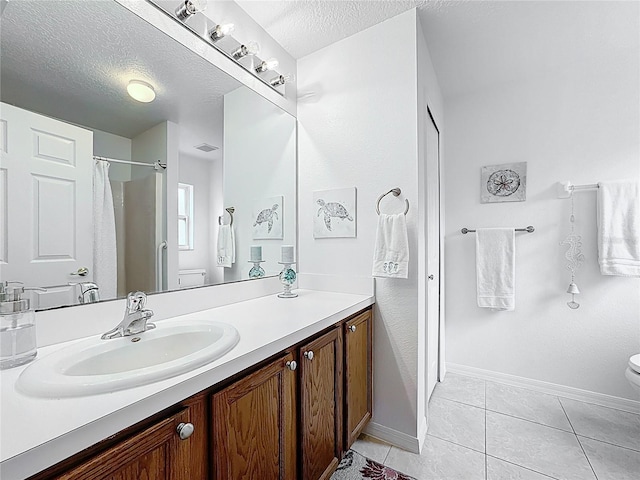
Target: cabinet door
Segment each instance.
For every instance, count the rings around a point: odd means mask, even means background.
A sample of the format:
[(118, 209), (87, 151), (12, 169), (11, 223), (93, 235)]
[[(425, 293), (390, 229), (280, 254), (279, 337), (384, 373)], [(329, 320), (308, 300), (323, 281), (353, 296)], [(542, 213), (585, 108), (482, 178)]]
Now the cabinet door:
[(188, 408), (173, 416), (161, 421), (149, 428), (92, 458), (88, 461), (57, 477), (62, 480), (131, 480), (135, 479), (156, 480), (192, 480), (188, 450), (184, 449), (183, 441), (188, 443), (190, 439), (180, 440), (177, 430), (179, 423), (189, 423)]
[(336, 468), (341, 457), (342, 419), (342, 330), (338, 327), (300, 349), (300, 393), (301, 397), (300, 424), (302, 459), (301, 465), (302, 471), (301, 479), (307, 480), (328, 479)]
[(288, 354), (213, 395), (212, 399), (213, 457), (214, 478), (219, 480), (244, 479), (277, 480), (290, 480), (296, 478), (295, 410), (296, 388), (296, 374), (293, 370), (293, 355)]
[(345, 388), (344, 392), (345, 400), (345, 450), (348, 450), (355, 441), (372, 416), (372, 313), (370, 309), (344, 323), (345, 361)]

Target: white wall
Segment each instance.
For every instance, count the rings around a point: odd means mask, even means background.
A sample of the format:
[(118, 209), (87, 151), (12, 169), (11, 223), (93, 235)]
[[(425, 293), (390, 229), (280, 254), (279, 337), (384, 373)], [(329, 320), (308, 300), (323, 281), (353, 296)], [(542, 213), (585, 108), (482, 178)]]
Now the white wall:
[[(411, 260), (408, 280), (377, 279), (374, 333), (374, 423), (415, 440), (418, 435), (418, 376), (419, 344), (417, 247), (418, 243), (417, 223), (421, 210), (418, 200), (418, 153), (417, 22), (415, 10), (411, 10), (302, 58), (298, 61), (299, 181), (299, 224), (300, 270), (305, 273), (332, 274), (350, 276), (370, 276), (377, 219), (375, 204), (377, 197), (394, 187), (402, 188), (402, 197), (384, 199), (381, 209), (388, 213), (403, 211), (405, 197), (412, 206), (407, 217)], [(313, 239), (313, 218), (317, 211), (312, 191), (357, 186), (357, 239)], [(437, 85), (426, 86), (431, 74), (423, 76), (423, 85), (432, 94), (437, 91)], [(424, 56), (419, 62), (429, 61)]]
[[(416, 263), (418, 268), (418, 338), (423, 340), (418, 343), (417, 377), (418, 391), (418, 422), (419, 428), (426, 428), (428, 413), (428, 385), (427, 376), (429, 355), (427, 350), (429, 343), (427, 323), (428, 301), (438, 301), (433, 298), (427, 298), (428, 275), (434, 273), (441, 285), (444, 277), (443, 272), (427, 272), (428, 261), (427, 254), (427, 232), (435, 227), (434, 222), (444, 224), (443, 219), (428, 218), (426, 210), (426, 200), (428, 196), (426, 189), (427, 178), (426, 174), (427, 156), (427, 124), (432, 121), (428, 116), (430, 112), (436, 125), (440, 132), (439, 145), (434, 148), (429, 146), (430, 153), (439, 148), (440, 154), (440, 178), (443, 183), (444, 159), (444, 143), (442, 134), (444, 130), (444, 104), (440, 88), (427, 43), (425, 39), (422, 24), (418, 20), (417, 24), (418, 106), (418, 167), (419, 193), (418, 198), (421, 212), (418, 228), (418, 254)], [(428, 320), (438, 325), (439, 318), (432, 318)], [(442, 305), (434, 310), (443, 310)], [(438, 352), (434, 352), (434, 358), (438, 357)], [(419, 439), (424, 432), (418, 432)], [(444, 298), (444, 292), (440, 292), (441, 297)], [(439, 196), (442, 196), (443, 185)]]
[(211, 186), (217, 180), (215, 175), (219, 161), (211, 161), (188, 156), (184, 154), (180, 154), (179, 182), (194, 185), (194, 239), (193, 250), (179, 250), (179, 269), (196, 269), (201, 268), (206, 270), (205, 283), (210, 284), (215, 283), (219, 276), (218, 267), (212, 267), (215, 261), (216, 243), (212, 240), (213, 224), (217, 226), (217, 216), (211, 209), (216, 197), (222, 197), (222, 185), (221, 178), (217, 177), (220, 186), (216, 189)]
[[(582, 236), (586, 263), (577, 275), (580, 309), (570, 310), (565, 303), (571, 298), (565, 293), (570, 279), (564, 256), (567, 247), (558, 245), (569, 231), (570, 200), (556, 199), (555, 182), (568, 179), (577, 184), (624, 178), (639, 178), (639, 75), (638, 45), (631, 60), (623, 55), (606, 68), (588, 64), (586, 56), (559, 70), (541, 72), (537, 78), (503, 84), (446, 100), (446, 172), (447, 358), (449, 362), (631, 399), (637, 399), (623, 375), (629, 355), (640, 352), (640, 279), (600, 276), (597, 264), (595, 190), (575, 193), (576, 229)], [(478, 309), (475, 297), (475, 240), (473, 235), (460, 235), (460, 228), (522, 226), (535, 225), (536, 233), (516, 235), (516, 312), (494, 312)], [(480, 204), (480, 166), (508, 162), (528, 162), (526, 203)]]
[[(244, 86), (225, 95), (224, 108), (224, 207), (235, 207), (234, 221), (236, 244), (236, 262), (233, 267), (224, 269), (224, 281), (230, 281), (248, 278), (250, 250), (250, 245), (262, 245), (264, 262), (262, 266), (267, 275), (278, 274), (282, 268), (278, 263), (281, 257), (280, 245), (296, 245), (296, 119)], [(280, 195), (284, 196), (284, 207), (277, 212), (283, 223), (283, 239), (253, 240), (253, 213), (257, 201)], [(225, 223), (229, 217), (225, 212)], [(223, 209), (215, 216), (223, 214)]]

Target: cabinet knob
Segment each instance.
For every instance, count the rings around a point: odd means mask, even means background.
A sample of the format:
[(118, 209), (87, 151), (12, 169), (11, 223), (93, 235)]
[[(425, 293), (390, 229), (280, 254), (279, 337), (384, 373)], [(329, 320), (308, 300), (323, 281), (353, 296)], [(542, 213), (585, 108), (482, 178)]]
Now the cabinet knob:
[(348, 327), (348, 330), (351, 332), (355, 332), (356, 330), (356, 325), (352, 325)]
[(177, 428), (177, 432), (181, 440), (185, 440), (187, 439), (193, 434), (194, 430), (194, 426), (190, 423), (180, 423)]
[(428, 276), (429, 281), (430, 280), (434, 280), (434, 275), (432, 274)]
[(313, 351), (307, 351), (303, 353), (305, 357), (306, 358), (311, 361), (314, 357), (314, 355)]
[(292, 371), (295, 371), (297, 367), (297, 362), (295, 361), (287, 361), (286, 363), (286, 367)]

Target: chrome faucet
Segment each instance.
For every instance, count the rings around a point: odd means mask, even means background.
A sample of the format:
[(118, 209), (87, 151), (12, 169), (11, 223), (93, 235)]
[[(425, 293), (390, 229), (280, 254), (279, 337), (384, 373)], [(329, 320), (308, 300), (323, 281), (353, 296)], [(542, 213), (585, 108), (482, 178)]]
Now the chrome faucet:
[(144, 309), (146, 302), (146, 294), (142, 292), (130, 292), (127, 297), (127, 304), (124, 315), (123, 320), (115, 327), (101, 336), (102, 339), (109, 339), (140, 334), (156, 327), (154, 323), (147, 323), (149, 319), (153, 316), (153, 311), (149, 309)]

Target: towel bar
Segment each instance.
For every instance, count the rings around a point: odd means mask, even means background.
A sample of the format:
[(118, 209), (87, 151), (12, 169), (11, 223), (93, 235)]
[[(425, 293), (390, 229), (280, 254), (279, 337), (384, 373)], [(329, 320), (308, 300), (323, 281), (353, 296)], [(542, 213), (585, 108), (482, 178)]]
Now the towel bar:
[[(518, 232), (523, 232), (532, 233), (536, 230), (533, 226), (528, 226), (525, 228), (516, 228), (515, 231)], [(474, 233), (477, 231), (474, 229), (469, 229), (465, 227), (461, 229), (461, 233), (464, 234), (470, 233)]]

